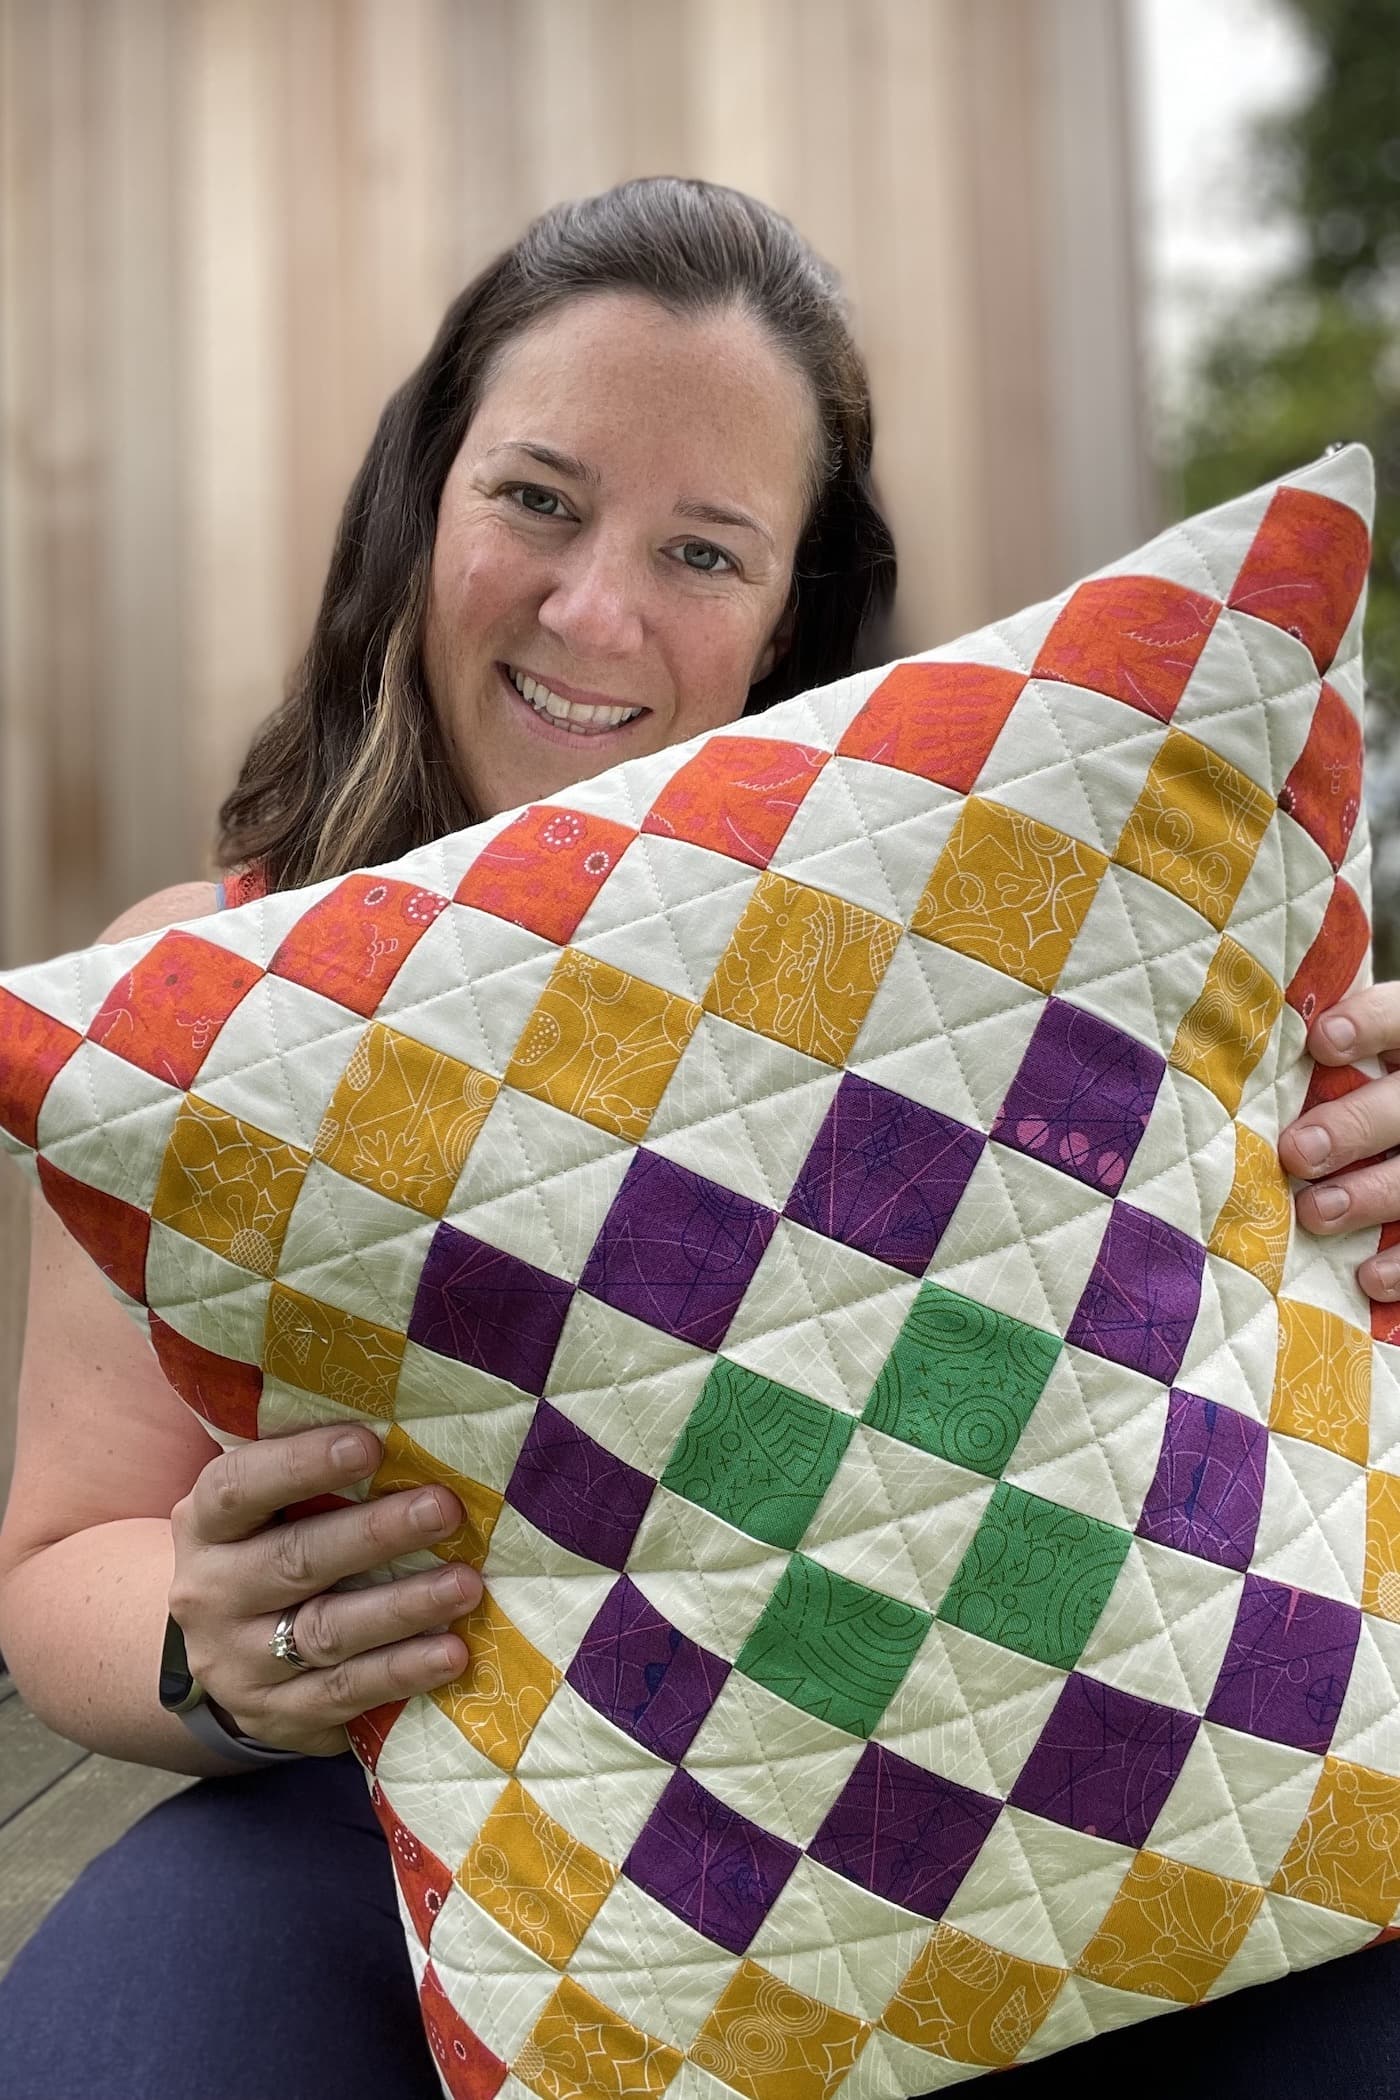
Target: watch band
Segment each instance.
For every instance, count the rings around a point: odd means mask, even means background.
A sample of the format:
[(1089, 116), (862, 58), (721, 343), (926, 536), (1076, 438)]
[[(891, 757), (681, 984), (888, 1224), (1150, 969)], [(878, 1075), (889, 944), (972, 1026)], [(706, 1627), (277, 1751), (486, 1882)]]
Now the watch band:
[(250, 1766), (280, 1763), (300, 1758), (304, 1753), (263, 1744), (227, 1725), (189, 1669), (182, 1627), (168, 1614), (162, 1653), (158, 1690), (161, 1708), (177, 1717), (197, 1740), (230, 1762)]

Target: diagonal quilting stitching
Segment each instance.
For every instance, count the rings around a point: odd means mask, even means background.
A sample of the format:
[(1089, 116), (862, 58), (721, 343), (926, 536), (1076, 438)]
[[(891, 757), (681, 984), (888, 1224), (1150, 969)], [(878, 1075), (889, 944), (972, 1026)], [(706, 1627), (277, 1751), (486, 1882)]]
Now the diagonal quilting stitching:
[[(1292, 1440), (1283, 1432), (1270, 1430), (1268, 1462), (1271, 1466), (1276, 1457), (1284, 1467), (1304, 1513), (1302, 1522), (1270, 1547), (1268, 1557), (1272, 1559), (1296, 1546), (1310, 1535), (1321, 1545), (1331, 1563), (1344, 1598), (1350, 1600), (1353, 1595), (1353, 1584), (1338, 1560), (1323, 1529), (1323, 1521), (1346, 1495), (1353, 1493), (1365, 1476), (1366, 1468), (1354, 1466), (1351, 1470), (1355, 1476), (1331, 1492), (1323, 1508), (1315, 1512), (1307, 1489), (1294, 1470), (1286, 1447)], [(1256, 1545), (1255, 1564), (1264, 1557)]]
[(1138, 1556), (1135, 1563), (1142, 1570), (1143, 1582), (1134, 1586), (1134, 1605), (1140, 1609), (1144, 1589), (1157, 1624), (1136, 1636), (1122, 1639), (1086, 1667), (1090, 1675), (1101, 1672), (1106, 1663), (1125, 1661), (1141, 1654), (1143, 1650), (1158, 1646), (1164, 1635), (1180, 1675), (1181, 1683), (1189, 1699), (1195, 1697), (1190, 1688), (1190, 1675), (1183, 1658), (1183, 1648), (1177, 1636), (1202, 1614), (1219, 1611), (1228, 1588), (1223, 1583), (1214, 1594), (1202, 1597), (1186, 1608), (1184, 1614), (1169, 1619), (1164, 1611), (1151, 1572), (1151, 1565), (1145, 1556)]
[[(1092, 1451), (1102, 1462), (1124, 1511), (1140, 1499), (1136, 1494), (1130, 1495), (1114, 1461), (1114, 1450), (1127, 1438), (1136, 1435), (1140, 1425), (1133, 1417), (1101, 1430), (1094, 1419), (1094, 1410), (1068, 1346), (1061, 1350), (1061, 1359), (1074, 1382), (1087, 1427), (1087, 1436), (1075, 1439), (1043, 1458), (1017, 1465), (1018, 1444), (1007, 1463), (1005, 1475), (1013, 1484), (1080, 1458), (1087, 1451)], [(1068, 1433), (1072, 1428), (1071, 1419), (1050, 1406), (1053, 1423)], [(1032, 1411), (1031, 1421), (1048, 1402), (1044, 1397)], [(1118, 1522), (1118, 1529), (1131, 1529), (1131, 1521)]]
[[(871, 1288), (852, 1281), (847, 1285), (856, 1295), (824, 1307), (819, 1304), (811, 1286), (800, 1250), (801, 1242), (794, 1243), (788, 1235), (792, 1258), (784, 1273), (794, 1278), (808, 1302), (805, 1324), (813, 1324), (820, 1330), (827, 1352), (827, 1366), (838, 1389), (849, 1393), (848, 1381), (841, 1375), (833, 1351), (833, 1338), (839, 1338), (842, 1318), (872, 1301)], [(761, 1330), (763, 1339), (776, 1340), (804, 1325), (804, 1317), (773, 1324), (766, 1320)], [(886, 1270), (890, 1281), (882, 1287), (881, 1296), (897, 1294), (902, 1286), (913, 1286), (915, 1282), (902, 1271)], [(868, 1256), (861, 1256), (878, 1268), (886, 1267)], [(860, 1250), (846, 1248), (847, 1252), (859, 1254)], [(746, 1349), (750, 1342), (738, 1344)], [(833, 1246), (845, 1244), (833, 1241)]]
[[(1073, 1216), (1060, 1219), (1033, 1234), (1021, 1216), (1015, 1193), (995, 1155), (1001, 1149), (990, 1139), (983, 1154), (998, 1177), (1008, 1207), (1017, 1221), (1018, 1232), (1000, 1243), (980, 1246), (976, 1254), (963, 1257), (958, 1266), (964, 1266), (968, 1260), (980, 1261), (1018, 1247), (1030, 1256), (1046, 1305), (1053, 1307), (1057, 1295), (1047, 1285), (1047, 1274), (1053, 1273), (1061, 1281), (1063, 1272), (1058, 1263), (1051, 1263), (1049, 1250), (1042, 1257), (1039, 1242), (1082, 1227), (1087, 1219), (1100, 1213), (1100, 1206), (1087, 1204)], [(1111, 1218), (1111, 1206), (1103, 1214), (1103, 1231), (1106, 1236)], [(1064, 1181), (1082, 1188), (1076, 1177), (1061, 1175)], [(1095, 1267), (1092, 1262), (1085, 1279), (1085, 1289)], [(1097, 1193), (1086, 1189), (1086, 1196)], [(1049, 1166), (1047, 1161), (1035, 1164)]]
[[(1033, 768), (1029, 773), (1019, 773), (1008, 780), (986, 788), (986, 799), (1000, 801), (1004, 787), (1017, 785), (1043, 776), (1067, 763), (1072, 771), (1088, 806), (1094, 811), (1096, 820), (1100, 814), (1086, 773), (1081, 770), (1082, 754), (1076, 754), (1065, 735), (1047, 699), (1038, 694), (1043, 701), (1042, 711), (1045, 723), (1051, 734), (1059, 741), (1064, 758)], [(1138, 715), (1137, 723), (1125, 725), (1121, 743), (1127, 743), (1149, 735), (1152, 718), (1133, 712)], [(1092, 850), (1103, 853), (1111, 860), (1127, 820), (1125, 816), (1112, 846), (1101, 846), (1094, 840), (1084, 839), (1080, 841)], [(1114, 701), (1114, 696), (1104, 695), (1096, 688), (1079, 686), (1072, 690), (1094, 693), (1094, 697), (1122, 706), (1126, 704)], [(1168, 725), (1156, 724), (1160, 731), (1158, 750), (1165, 739)], [(1038, 688), (1051, 681), (1031, 680)], [(1080, 833), (1069, 831), (1065, 834), (1079, 839)], [(1055, 827), (1064, 830), (1064, 826)], [(1140, 797), (1141, 784), (1138, 791)]]
[[(1230, 1778), (1218, 1755), (1210, 1729), (1219, 1724), (1203, 1723), (1192, 1748), (1202, 1745), (1210, 1757), (1212, 1769), (1226, 1804), (1223, 1812), (1217, 1803), (1163, 1842), (1164, 1848), (1179, 1847), (1184, 1839), (1198, 1837), (1214, 1829), (1227, 1815), (1232, 1818), (1243, 1848), (1255, 1870), (1264, 1879), (1271, 1878), (1274, 1869), (1269, 1869), (1268, 1876), (1262, 1876), (1255, 1844), (1244, 1823), (1243, 1812), (1261, 1808), (1275, 1797), (1298, 1785), (1299, 1774), (1291, 1772), (1250, 1793), (1242, 1803), (1237, 1799)], [(1173, 1804), (1184, 1807), (1184, 1801)]]

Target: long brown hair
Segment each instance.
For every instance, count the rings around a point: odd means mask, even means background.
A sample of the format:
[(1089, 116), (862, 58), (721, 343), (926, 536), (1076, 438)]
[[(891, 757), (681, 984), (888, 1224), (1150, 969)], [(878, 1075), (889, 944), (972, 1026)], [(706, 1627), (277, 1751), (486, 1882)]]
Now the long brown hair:
[(862, 638), (888, 613), (897, 574), (892, 537), (871, 489), (872, 418), (868, 380), (835, 274), (780, 213), (739, 191), (693, 179), (643, 178), (544, 213), (452, 302), (425, 359), (387, 404), (342, 515), (311, 641), (282, 704), (256, 733), (233, 790), (220, 808), (216, 858), (222, 868), (257, 861), (272, 889), (286, 889), (393, 858), (475, 821), (443, 745), (425, 687), (419, 648), (439, 501), (450, 466), (497, 358), (510, 340), (571, 297), (608, 290), (643, 292), (680, 315), (738, 306), (755, 316), (808, 379), (820, 412), (823, 450), (809, 516), (795, 557), (790, 645), (768, 676), (750, 691), (745, 713), (847, 674), (861, 661)]

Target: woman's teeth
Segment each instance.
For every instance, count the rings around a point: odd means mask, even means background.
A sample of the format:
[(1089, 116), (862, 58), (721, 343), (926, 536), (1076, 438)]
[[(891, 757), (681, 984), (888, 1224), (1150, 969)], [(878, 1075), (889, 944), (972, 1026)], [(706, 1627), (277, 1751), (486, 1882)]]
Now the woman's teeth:
[(643, 708), (581, 704), (564, 700), (541, 683), (511, 668), (509, 675), (517, 690), (532, 708), (552, 722), (576, 733), (588, 733), (615, 728), (645, 712)]

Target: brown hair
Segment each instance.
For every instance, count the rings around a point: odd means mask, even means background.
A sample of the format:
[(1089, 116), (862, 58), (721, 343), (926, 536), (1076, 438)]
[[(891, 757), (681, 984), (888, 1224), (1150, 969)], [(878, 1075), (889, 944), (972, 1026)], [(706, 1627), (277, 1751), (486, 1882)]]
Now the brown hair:
[(257, 732), (219, 819), (216, 857), (221, 868), (257, 861), (273, 889), (285, 889), (391, 859), (475, 821), (447, 756), (425, 688), (419, 652), (438, 508), (444, 482), (495, 361), (508, 341), (572, 296), (611, 290), (641, 291), (681, 315), (738, 305), (756, 317), (809, 380), (819, 409), (823, 449), (811, 511), (795, 557), (789, 648), (749, 697), (746, 714), (858, 668), (863, 634), (888, 613), (896, 576), (892, 537), (871, 489), (872, 418), (868, 382), (835, 274), (776, 210), (738, 191), (698, 180), (643, 178), (546, 212), (453, 301), (424, 360), (387, 404), (345, 504), (311, 641), (283, 703)]

